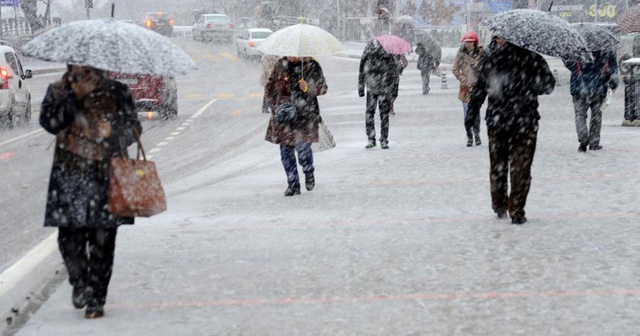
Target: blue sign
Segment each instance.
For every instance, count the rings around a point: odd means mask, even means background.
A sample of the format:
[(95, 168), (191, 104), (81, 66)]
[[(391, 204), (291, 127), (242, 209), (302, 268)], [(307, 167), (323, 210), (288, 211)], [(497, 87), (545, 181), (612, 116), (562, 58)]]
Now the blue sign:
[(512, 1), (498, 0), (488, 0), (487, 3), (489, 6), (491, 12), (494, 13), (499, 13), (507, 11), (512, 9)]
[(0, 6), (7, 7), (16, 7), (20, 5), (20, 0), (0, 0)]

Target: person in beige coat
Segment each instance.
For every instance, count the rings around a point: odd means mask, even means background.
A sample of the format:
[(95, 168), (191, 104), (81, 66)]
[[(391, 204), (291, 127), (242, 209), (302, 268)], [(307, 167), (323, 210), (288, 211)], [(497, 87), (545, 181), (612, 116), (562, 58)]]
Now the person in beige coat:
[[(275, 55), (268, 55), (264, 54), (261, 59), (262, 71), (260, 81), (261, 86), (266, 87), (270, 76), (272, 72), (279, 57)], [(267, 101), (266, 90), (263, 97), (262, 109), (262, 113), (270, 113), (269, 107)]]
[[(468, 112), (468, 104), (470, 100), (471, 92), (473, 87), (477, 81), (482, 59), (484, 55), (484, 50), (479, 44), (479, 37), (473, 32), (467, 32), (462, 39), (463, 44), (457, 54), (454, 63), (452, 70), (454, 76), (460, 81), (459, 98), (462, 102), (465, 119)], [(481, 145), (480, 132), (480, 115), (478, 115), (472, 127), (465, 127), (467, 136), (467, 147), (473, 146), (475, 137), (475, 146)]]

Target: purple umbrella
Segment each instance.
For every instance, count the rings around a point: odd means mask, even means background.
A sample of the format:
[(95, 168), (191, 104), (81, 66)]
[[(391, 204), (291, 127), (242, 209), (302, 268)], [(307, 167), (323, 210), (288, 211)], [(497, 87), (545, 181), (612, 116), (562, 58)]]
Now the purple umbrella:
[(389, 35), (383, 35), (374, 37), (374, 39), (378, 40), (384, 49), (388, 52), (393, 54), (400, 55), (406, 53), (413, 51), (412, 50), (411, 44), (407, 41), (397, 36), (388, 34)]

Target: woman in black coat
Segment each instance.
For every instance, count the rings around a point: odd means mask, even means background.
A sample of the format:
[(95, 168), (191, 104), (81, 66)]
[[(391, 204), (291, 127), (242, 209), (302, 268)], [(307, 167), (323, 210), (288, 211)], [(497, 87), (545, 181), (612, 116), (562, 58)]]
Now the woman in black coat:
[(108, 206), (108, 193), (110, 167), (109, 158), (118, 155), (127, 155), (126, 148), (135, 141), (134, 128), (140, 133), (141, 127), (134, 109), (133, 99), (127, 87), (120, 83), (106, 78), (103, 71), (91, 67), (69, 66), (62, 79), (49, 86), (41, 107), (40, 124), (50, 133), (56, 135), (56, 144), (46, 203), (45, 227), (59, 227), (58, 245), (69, 274), (69, 280), (73, 288), (72, 304), (79, 309), (86, 307), (85, 318), (103, 317), (108, 285), (112, 269), (117, 228), (121, 224), (133, 224), (133, 218), (124, 218), (110, 214)]

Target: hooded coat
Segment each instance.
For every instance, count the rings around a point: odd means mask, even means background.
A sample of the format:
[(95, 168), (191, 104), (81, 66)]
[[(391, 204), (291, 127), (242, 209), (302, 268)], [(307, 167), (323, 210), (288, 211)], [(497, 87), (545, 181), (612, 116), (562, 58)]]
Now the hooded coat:
[[(297, 61), (290, 61), (285, 58), (281, 58), (277, 61), (265, 87), (265, 94), (267, 98), (267, 102), (271, 109), (271, 115), (266, 133), (265, 140), (275, 144), (283, 144), (289, 146), (296, 146), (299, 142), (310, 143), (319, 142), (318, 126), (322, 121), (317, 96), (324, 95), (328, 89), (323, 72), (318, 62), (311, 58)], [(297, 118), (292, 123), (282, 124), (276, 123), (274, 118), (277, 105), (291, 100), (297, 107)], [(299, 88), (298, 81), (303, 78), (307, 83), (308, 89), (306, 93)]]
[(488, 129), (496, 129), (516, 124), (527, 125), (532, 121), (540, 120), (538, 97), (539, 95), (552, 93), (555, 86), (555, 80), (544, 58), (535, 52), (524, 49), (507, 42), (504, 46), (494, 48), (485, 56), (478, 80), (471, 94), (469, 105), (469, 112), (466, 119), (469, 122), (475, 120), (485, 99), (488, 95), (488, 106), (485, 117)]
[[(141, 133), (141, 126), (136, 114), (132, 95), (126, 86), (116, 81), (103, 78), (96, 89), (81, 100), (77, 99), (69, 86), (65, 75), (62, 80), (49, 85), (41, 107), (40, 124), (46, 131), (57, 136), (47, 196), (44, 226), (76, 229), (81, 228), (114, 228), (122, 224), (133, 224), (134, 218), (114, 216), (108, 211), (108, 194), (110, 165), (109, 157), (123, 155), (127, 157), (126, 147), (135, 142), (134, 127)], [(114, 113), (110, 113), (108, 120), (111, 125), (111, 135), (107, 138), (97, 140), (83, 137), (90, 134), (96, 130), (95, 124), (89, 122), (88, 110), (101, 110), (99, 104), (107, 100), (115, 104)], [(81, 140), (90, 143), (90, 147), (101, 149), (101, 157), (97, 159), (89, 159), (68, 151), (69, 139), (73, 138), (76, 131), (83, 135)], [(101, 96), (105, 99), (94, 99)]]
[(421, 41), (417, 43), (415, 52), (418, 54), (417, 68), (422, 71), (430, 71), (440, 64), (442, 52), (441, 51), (441, 47), (434, 43), (428, 43)]
[(588, 95), (594, 94), (605, 97), (608, 89), (616, 90), (619, 83), (619, 78), (617, 74), (618, 70), (618, 65), (614, 53), (606, 51), (593, 52), (594, 62), (586, 62), (564, 61), (565, 66), (571, 71), (570, 88), (570, 92), (572, 96), (587, 94)]
[(397, 60), (395, 56), (385, 50), (377, 40), (373, 39), (366, 45), (362, 55), (359, 70), (358, 90), (360, 97), (364, 96), (366, 87), (367, 92), (372, 94), (389, 96), (395, 98), (398, 96), (399, 77), (399, 70)]

